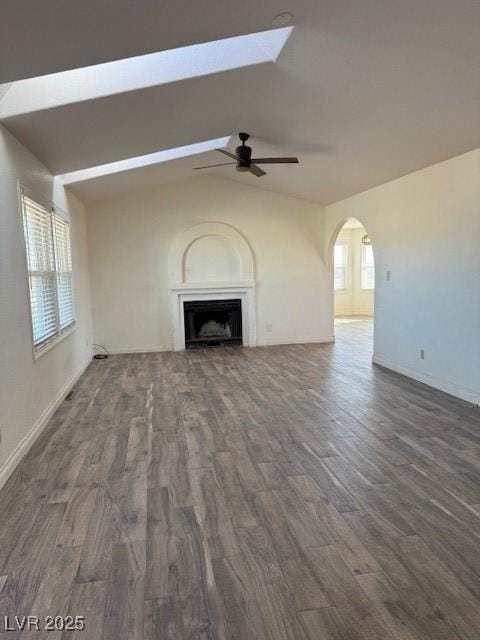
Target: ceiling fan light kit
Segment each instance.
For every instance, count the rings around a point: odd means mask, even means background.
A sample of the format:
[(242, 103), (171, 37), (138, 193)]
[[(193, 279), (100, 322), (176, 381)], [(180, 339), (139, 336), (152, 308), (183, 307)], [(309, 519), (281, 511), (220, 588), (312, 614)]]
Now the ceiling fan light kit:
[(277, 28), (280, 27), (284, 27), (292, 23), (293, 18), (293, 14), (289, 11), (285, 11), (276, 15), (272, 20), (272, 26)]
[(236, 170), (240, 172), (249, 172), (258, 177), (266, 176), (266, 172), (257, 165), (262, 164), (272, 164), (299, 163), (298, 158), (292, 157), (251, 158), (252, 148), (244, 143), (250, 138), (250, 134), (241, 131), (238, 135), (242, 144), (236, 147), (234, 154), (224, 149), (215, 149), (233, 159), (235, 162), (224, 163), (193, 168), (197, 170), (236, 164)]

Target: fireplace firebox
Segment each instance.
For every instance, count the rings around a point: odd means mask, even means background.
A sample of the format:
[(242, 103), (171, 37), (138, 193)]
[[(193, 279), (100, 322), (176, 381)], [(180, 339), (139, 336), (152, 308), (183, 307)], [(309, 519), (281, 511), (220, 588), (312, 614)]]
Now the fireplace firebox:
[(192, 301), (184, 302), (185, 344), (185, 349), (194, 349), (210, 347), (231, 346), (242, 346), (242, 312), (240, 299), (228, 300), (218, 300)]

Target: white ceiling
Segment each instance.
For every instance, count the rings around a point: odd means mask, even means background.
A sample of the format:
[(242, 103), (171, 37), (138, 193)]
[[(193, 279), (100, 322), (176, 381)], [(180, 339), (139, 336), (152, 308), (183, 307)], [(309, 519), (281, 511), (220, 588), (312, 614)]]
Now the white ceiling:
[[(83, 0), (74, 3), (63, 0), (2, 0), (0, 28), (0, 83), (86, 66), (177, 47), (270, 29), (272, 17), (284, 9), (285, 5), (277, 0), (246, 0), (242, 2), (226, 0)], [(311, 9), (319, 4), (314, 0), (291, 3), (299, 20), (306, 24), (311, 16)]]
[[(150, 0), (84, 0), (80, 3), (3, 1), (0, 31), (0, 78), (6, 81), (266, 29), (277, 12), (293, 11), (295, 28), (277, 61), (52, 108), (5, 119), (3, 123), (57, 175), (68, 172), (227, 135), (243, 130), (250, 132), (255, 155), (299, 155), (299, 166), (268, 166), (268, 175), (262, 178), (236, 173), (232, 167), (212, 169), (218, 175), (327, 204), (404, 174), (480, 146), (480, 1), (466, 0), (291, 0), (288, 5), (272, 0), (233, 2), (222, 0), (161, 2)], [(220, 153), (211, 152), (82, 183), (71, 188), (86, 202), (129, 190), (192, 175), (194, 166), (223, 161)]]

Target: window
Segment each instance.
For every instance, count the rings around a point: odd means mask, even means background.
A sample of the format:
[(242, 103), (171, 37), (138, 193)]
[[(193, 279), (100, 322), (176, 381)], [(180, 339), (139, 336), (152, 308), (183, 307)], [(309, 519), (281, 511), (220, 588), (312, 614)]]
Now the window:
[(373, 290), (375, 282), (374, 259), (372, 246), (362, 244), (361, 257), (361, 290)]
[(334, 291), (342, 291), (347, 289), (347, 245), (344, 243), (337, 243), (334, 248)]
[(30, 303), (34, 352), (38, 353), (57, 340), (75, 325), (73, 300), (72, 271), (69, 222), (63, 218), (55, 208), (50, 210), (28, 197), (22, 192), (22, 207), (29, 282)]

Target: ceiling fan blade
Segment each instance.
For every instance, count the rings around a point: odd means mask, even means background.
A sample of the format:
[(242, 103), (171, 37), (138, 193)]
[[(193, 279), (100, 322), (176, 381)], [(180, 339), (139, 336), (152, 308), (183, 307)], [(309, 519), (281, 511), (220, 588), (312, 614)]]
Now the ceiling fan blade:
[(228, 151), (223, 149), (215, 149), (218, 151), (226, 155), (235, 160), (237, 160), (237, 156)]
[(261, 164), (290, 163), (299, 163), (298, 158), (294, 157), (272, 157), (270, 158), (254, 158), (250, 161), (253, 163)]
[(266, 175), (266, 172), (264, 171), (259, 167), (254, 164), (251, 164), (249, 167), (249, 171), (254, 175), (257, 177), (261, 177), (264, 175)]
[(204, 169), (222, 166), (233, 165), (237, 163), (235, 162), (225, 162), (227, 163), (223, 163), (210, 165), (198, 167), (195, 167), (192, 169), (197, 170)]

